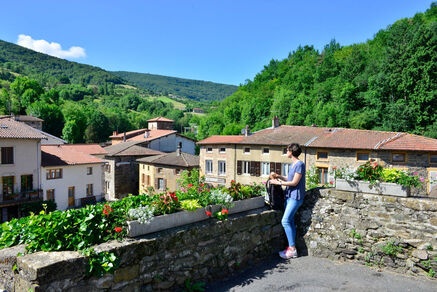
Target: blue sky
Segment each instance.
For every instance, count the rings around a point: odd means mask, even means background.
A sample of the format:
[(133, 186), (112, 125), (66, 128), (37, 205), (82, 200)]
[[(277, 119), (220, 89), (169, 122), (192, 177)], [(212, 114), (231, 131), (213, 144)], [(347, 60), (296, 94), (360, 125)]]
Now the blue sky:
[[(113, 0), (29, 1), (15, 0), (1, 2), (2, 12), (0, 18), (0, 39), (14, 43), (20, 42), (60, 56), (67, 59), (100, 67), (107, 70), (120, 70), (164, 75), (238, 85), (248, 79), (252, 79), (272, 59), (283, 59), (300, 45), (313, 45), (320, 50), (334, 37), (342, 46), (365, 41), (381, 29), (401, 18), (414, 16), (416, 12), (424, 12), (431, 4), (431, 0), (371, 0), (363, 1), (341, 0), (319, 1), (275, 0), (232, 0), (142, 0)], [(62, 45), (62, 50), (58, 47), (52, 43)]]

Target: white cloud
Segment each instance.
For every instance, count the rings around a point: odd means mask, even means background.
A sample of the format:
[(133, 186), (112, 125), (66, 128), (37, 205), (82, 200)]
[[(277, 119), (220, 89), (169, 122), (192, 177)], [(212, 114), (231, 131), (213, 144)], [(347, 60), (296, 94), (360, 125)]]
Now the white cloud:
[(85, 58), (86, 56), (85, 50), (82, 48), (77, 46), (73, 46), (68, 50), (63, 50), (59, 43), (52, 42), (50, 43), (45, 40), (35, 40), (30, 36), (25, 35), (21, 33), (18, 37), (17, 44), (24, 47), (31, 49), (35, 51), (47, 54), (53, 56), (61, 58)]

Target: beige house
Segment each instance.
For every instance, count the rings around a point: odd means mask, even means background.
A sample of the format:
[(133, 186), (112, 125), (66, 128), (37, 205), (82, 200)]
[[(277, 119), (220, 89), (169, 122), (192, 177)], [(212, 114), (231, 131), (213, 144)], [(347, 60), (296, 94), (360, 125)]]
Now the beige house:
[(334, 179), (330, 174), (332, 169), (342, 167), (355, 168), (373, 158), (389, 167), (404, 169), (414, 172), (424, 178), (428, 178), (426, 188), (427, 194), (437, 195), (437, 139), (429, 138), (405, 133), (349, 129), (278, 125), (277, 121), (273, 121), (271, 128), (264, 129), (247, 136), (213, 136), (198, 142), (200, 146), (200, 168), (207, 182), (229, 186), (232, 179), (245, 184), (254, 182), (259, 183), (266, 181), (270, 172), (274, 171), (282, 175), (287, 175), (290, 161), (286, 155), (286, 147), (289, 143), (296, 142), (302, 146), (303, 152), (299, 159), (305, 162), (307, 169), (315, 167), (319, 175), (320, 184), (328, 183)]
[(170, 191), (175, 191), (178, 187), (177, 181), (180, 177), (181, 172), (185, 170), (191, 171), (194, 168), (199, 168), (199, 156), (194, 155), (182, 152), (180, 146), (176, 152), (169, 153), (148, 157), (137, 159), (139, 166), (139, 194), (145, 193), (147, 189), (151, 187), (157, 191), (164, 191), (167, 189)]
[(40, 170), (41, 158), (41, 140), (47, 138), (35, 129), (12, 118), (4, 117), (0, 119), (0, 169), (0, 222), (7, 221), (15, 217), (21, 218), (20, 205), (26, 202), (42, 199)]

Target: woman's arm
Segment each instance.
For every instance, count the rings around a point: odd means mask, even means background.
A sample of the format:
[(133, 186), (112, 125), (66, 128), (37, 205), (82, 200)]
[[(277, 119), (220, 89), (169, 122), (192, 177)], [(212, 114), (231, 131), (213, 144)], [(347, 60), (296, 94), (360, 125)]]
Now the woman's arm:
[[(302, 177), (302, 174), (300, 173), (295, 173), (295, 174), (292, 181), (287, 181), (284, 177), (280, 176), (277, 176), (277, 179), (273, 180), (270, 181), (271, 184), (287, 186), (296, 186), (299, 182)], [(282, 179), (284, 181), (281, 181)], [(281, 180), (279, 180), (280, 178)]]

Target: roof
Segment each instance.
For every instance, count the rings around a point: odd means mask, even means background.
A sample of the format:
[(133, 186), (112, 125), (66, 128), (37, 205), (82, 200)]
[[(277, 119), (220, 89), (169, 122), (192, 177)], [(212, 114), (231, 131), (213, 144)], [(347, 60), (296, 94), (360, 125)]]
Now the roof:
[(168, 119), (161, 116), (153, 119), (147, 120), (147, 122), (159, 122), (157, 121), (162, 122), (174, 122), (174, 120)]
[(36, 130), (42, 134), (46, 136), (46, 139), (41, 140), (41, 144), (44, 145), (52, 145), (67, 144), (68, 142), (60, 138), (50, 134), (38, 129), (34, 129)]
[(42, 122), (45, 121), (39, 118), (27, 115), (18, 115), (14, 116), (8, 115), (1, 115), (0, 118), (11, 118), (17, 120), (15, 121), (28, 122)]
[(135, 136), (141, 134), (142, 134), (149, 129), (143, 128), (144, 129), (139, 129), (131, 131), (124, 133), (119, 133), (115, 135), (110, 136), (110, 138), (123, 138), (125, 134), (127, 139), (128, 137), (132, 136)]
[(24, 123), (16, 121), (14, 119), (6, 117), (2, 117), (4, 118), (0, 118), (0, 138), (21, 139), (46, 139), (46, 136), (37, 130), (30, 126)]
[(105, 149), (98, 144), (67, 144), (63, 146), (66, 147), (67, 147), (76, 151), (91, 155), (104, 155), (108, 153)]
[(199, 156), (194, 155), (183, 152), (179, 155), (175, 152), (171, 152), (171, 153), (154, 156), (137, 159), (138, 162), (142, 162), (151, 164), (164, 165), (174, 166), (187, 167), (199, 167)]
[(236, 144), (243, 140), (244, 138), (248, 138), (247, 137), (234, 135), (233, 136), (229, 135), (225, 136), (227, 135), (220, 136), (216, 135), (217, 136), (211, 136), (196, 143), (200, 145), (215, 144)]
[(146, 156), (164, 154), (163, 152), (157, 151), (146, 147), (141, 145), (144, 141), (131, 141), (127, 142), (123, 142), (113, 145), (105, 147), (104, 150), (107, 152), (106, 156)]
[(76, 150), (72, 147), (68, 147), (68, 145), (41, 145), (41, 167), (56, 166), (76, 165), (85, 164), (90, 164), (103, 163), (105, 162), (101, 159), (93, 156)]
[(241, 136), (212, 136), (198, 142), (199, 145), (218, 144), (279, 145), (287, 145), (292, 142), (298, 143), (305, 147), (324, 148), (351, 149), (386, 150), (413, 151), (437, 151), (437, 139), (399, 132), (379, 131), (338, 128), (311, 127), (303, 126), (293, 126), (283, 125), (276, 128), (269, 128), (258, 131), (247, 137)]
[[(177, 132), (174, 130), (162, 130), (156, 129), (152, 130), (144, 129), (138, 129), (140, 130), (129, 131), (131, 132), (126, 132), (126, 141), (151, 141)], [(116, 140), (120, 140), (124, 138), (124, 133), (121, 133), (116, 135), (111, 136), (109, 137)], [(144, 135), (144, 134), (147, 130), (148, 131), (149, 135), (146, 139)]]

